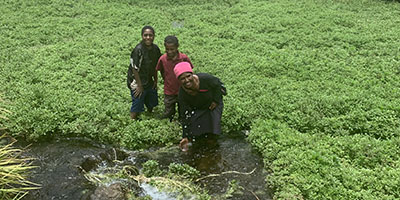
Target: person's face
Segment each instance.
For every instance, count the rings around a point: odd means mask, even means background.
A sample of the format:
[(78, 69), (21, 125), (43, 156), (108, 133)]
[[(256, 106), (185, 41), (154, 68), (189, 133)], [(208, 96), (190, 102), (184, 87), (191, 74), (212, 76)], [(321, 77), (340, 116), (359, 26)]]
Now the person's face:
[(165, 43), (165, 50), (168, 58), (174, 58), (178, 53), (178, 48), (175, 44), (171, 43)]
[(142, 35), (142, 40), (143, 40), (145, 45), (147, 46), (151, 46), (153, 43), (154, 39), (154, 35), (151, 29), (145, 29)]
[(193, 86), (194, 88), (194, 82), (193, 73), (187, 72), (183, 73), (178, 77), (178, 79), (183, 87), (187, 88), (188, 89), (192, 89)]

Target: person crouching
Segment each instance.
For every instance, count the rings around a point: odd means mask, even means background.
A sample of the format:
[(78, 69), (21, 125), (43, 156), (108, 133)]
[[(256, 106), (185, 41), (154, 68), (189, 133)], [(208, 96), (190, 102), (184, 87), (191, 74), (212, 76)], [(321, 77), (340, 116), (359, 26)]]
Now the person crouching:
[(180, 142), (180, 147), (183, 151), (187, 151), (189, 142), (194, 138), (206, 134), (221, 134), (221, 120), (223, 109), (223, 97), (221, 89), (221, 82), (219, 78), (207, 73), (193, 73), (190, 63), (186, 62), (182, 62), (175, 65), (174, 72), (176, 77), (181, 85), (178, 96), (178, 100), (180, 108), (180, 114), (183, 133), (182, 134), (182, 138)]

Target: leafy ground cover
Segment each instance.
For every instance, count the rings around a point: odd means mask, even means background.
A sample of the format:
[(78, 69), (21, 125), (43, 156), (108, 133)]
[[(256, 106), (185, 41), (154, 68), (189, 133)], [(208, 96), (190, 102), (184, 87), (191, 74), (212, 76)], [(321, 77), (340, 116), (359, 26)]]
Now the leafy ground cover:
[(163, 107), (161, 94), (160, 105), (153, 115), (144, 115), (142, 122), (132, 123), (128, 116), (130, 101), (129, 92), (125, 85), (125, 79), (130, 50), (140, 41), (140, 30), (143, 25), (152, 24), (156, 30), (156, 43), (163, 49), (162, 42), (165, 35), (176, 35), (181, 41), (180, 50), (191, 58), (197, 72), (208, 72), (220, 77), (227, 86), (229, 94), (225, 99), (223, 126), (225, 132), (250, 129), (249, 141), (265, 156), (265, 168), (272, 173), (267, 177), (270, 187), (275, 189), (275, 198), (321, 199), (356, 198), (374, 199), (379, 198), (393, 199), (400, 198), (399, 180), (400, 90), (400, 36), (400, 3), (392, 1), (365, 0), (357, 1), (325, 0), (275, 1), (240, 0), (228, 1), (181, 1), (154, 0), (139, 2), (126, 0), (112, 1), (21, 1), (1, 2), (0, 57), (0, 90), (12, 104), (5, 108), (13, 113), (5, 124), (14, 136), (37, 140), (55, 136), (79, 135), (136, 149), (152, 145), (163, 145), (175, 142), (180, 136), (178, 124), (158, 119)]

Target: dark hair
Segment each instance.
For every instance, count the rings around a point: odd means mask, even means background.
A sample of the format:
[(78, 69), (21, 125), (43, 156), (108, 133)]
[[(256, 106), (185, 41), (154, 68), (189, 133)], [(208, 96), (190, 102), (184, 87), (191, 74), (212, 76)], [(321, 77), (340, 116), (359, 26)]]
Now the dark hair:
[(169, 44), (173, 44), (177, 47), (179, 46), (179, 42), (177, 38), (178, 37), (173, 36), (169, 35), (171, 36), (167, 36), (164, 40), (164, 44), (168, 43)]
[(153, 27), (151, 26), (145, 26), (142, 28), (141, 35), (143, 35), (143, 34), (146, 29), (150, 29), (153, 33), (155, 36), (155, 32)]

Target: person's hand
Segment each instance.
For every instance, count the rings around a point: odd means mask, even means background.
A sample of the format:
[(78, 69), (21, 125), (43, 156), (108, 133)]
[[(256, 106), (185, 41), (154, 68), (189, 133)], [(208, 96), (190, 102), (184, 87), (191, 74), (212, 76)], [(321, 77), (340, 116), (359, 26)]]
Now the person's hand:
[(189, 142), (188, 138), (183, 138), (180, 142), (179, 146), (182, 151), (188, 151), (188, 146)]
[(143, 92), (143, 87), (139, 86), (137, 86), (134, 93), (135, 98), (136, 98), (140, 97)]
[(133, 80), (130, 85), (131, 90), (134, 91), (137, 87), (138, 86), (135, 80)]
[(209, 107), (210, 110), (212, 110), (216, 108), (217, 107), (217, 103), (213, 102), (212, 102)]

